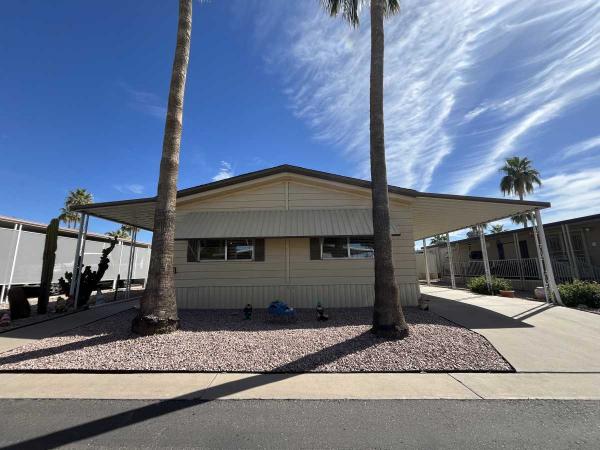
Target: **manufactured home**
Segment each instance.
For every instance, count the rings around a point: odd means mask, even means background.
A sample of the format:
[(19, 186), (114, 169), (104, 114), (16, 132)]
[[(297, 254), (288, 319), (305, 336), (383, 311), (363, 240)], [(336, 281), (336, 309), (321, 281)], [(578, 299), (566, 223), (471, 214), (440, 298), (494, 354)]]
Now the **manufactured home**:
[[(372, 306), (374, 276), (370, 182), (363, 180), (288, 165), (284, 165), (178, 191), (175, 254), (175, 275), (178, 307), (183, 308), (242, 308), (247, 302), (262, 308), (279, 298), (296, 307), (314, 307), (319, 301), (329, 307)], [(403, 305), (416, 305), (419, 297), (415, 252), (415, 240), (528, 211), (549, 207), (549, 203), (425, 193), (390, 185), (389, 189), (394, 267)], [(83, 214), (91, 215), (152, 231), (156, 197), (87, 205), (78, 209)]]

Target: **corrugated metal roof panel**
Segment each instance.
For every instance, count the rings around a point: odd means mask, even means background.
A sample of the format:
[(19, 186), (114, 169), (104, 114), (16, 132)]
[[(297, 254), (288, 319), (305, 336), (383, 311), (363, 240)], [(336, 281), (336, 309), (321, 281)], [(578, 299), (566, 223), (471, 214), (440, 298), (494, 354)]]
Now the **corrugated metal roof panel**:
[[(306, 210), (256, 210), (225, 212), (200, 212), (187, 214), (177, 218), (176, 238), (180, 239), (199, 238), (287, 237), (334, 236), (369, 235), (373, 234), (371, 209), (348, 209)], [(398, 234), (399, 226), (392, 223), (392, 234)]]

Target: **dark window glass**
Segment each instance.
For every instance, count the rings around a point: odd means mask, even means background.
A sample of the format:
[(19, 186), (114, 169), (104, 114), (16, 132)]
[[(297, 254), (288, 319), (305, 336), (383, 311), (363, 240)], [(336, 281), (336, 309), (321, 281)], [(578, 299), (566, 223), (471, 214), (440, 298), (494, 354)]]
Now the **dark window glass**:
[(348, 256), (347, 238), (324, 238), (322, 246), (322, 255), (323, 259), (338, 258), (347, 258)]
[(502, 242), (498, 241), (496, 244), (498, 253), (498, 257), (500, 260), (504, 260), (505, 258), (504, 246)]
[(482, 251), (471, 251), (470, 254), (470, 259), (473, 260), (481, 260), (483, 259), (483, 255)]
[(373, 258), (374, 256), (373, 238), (369, 237), (363, 238), (350, 238), (350, 258)]
[(529, 254), (527, 242), (526, 240), (521, 240), (520, 242), (519, 240), (519, 245), (521, 256), (521, 258), (528, 258), (530, 257)]
[(254, 245), (253, 240), (247, 239), (240, 239), (236, 240), (227, 240), (227, 260), (251, 260), (253, 257), (253, 249)]
[(225, 260), (225, 240), (217, 239), (201, 239), (200, 242), (200, 260)]

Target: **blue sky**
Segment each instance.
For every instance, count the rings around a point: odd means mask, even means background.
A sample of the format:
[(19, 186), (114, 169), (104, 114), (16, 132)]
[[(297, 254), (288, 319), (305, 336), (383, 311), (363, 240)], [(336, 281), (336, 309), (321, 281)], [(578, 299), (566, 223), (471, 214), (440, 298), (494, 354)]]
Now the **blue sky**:
[[(401, 14), (386, 21), (385, 112), (389, 175), (392, 184), (435, 192), (497, 196), (501, 160), (512, 155), (529, 156), (542, 174), (544, 185), (532, 198), (551, 201), (555, 207), (543, 214), (548, 221), (600, 212), (600, 4), (596, 0), (560, 1), (487, 0), (452, 2), (441, 0), (403, 0)], [(56, 215), (69, 189), (85, 186), (98, 202), (155, 195), (177, 18), (177, 1), (124, 1), (83, 2), (78, 0), (55, 2), (23, 0), (3, 3), (0, 26), (0, 214), (44, 222)], [(363, 14), (361, 29), (353, 30), (340, 20), (330, 19), (320, 10), (318, 1), (286, 2), (275, 0), (216, 0), (194, 4), (191, 58), (186, 92), (179, 186), (183, 188), (279, 164), (287, 163), (368, 179), (368, 118), (369, 32), (368, 14)], [(114, 224), (94, 219), (90, 228), (102, 232), (115, 228)]]

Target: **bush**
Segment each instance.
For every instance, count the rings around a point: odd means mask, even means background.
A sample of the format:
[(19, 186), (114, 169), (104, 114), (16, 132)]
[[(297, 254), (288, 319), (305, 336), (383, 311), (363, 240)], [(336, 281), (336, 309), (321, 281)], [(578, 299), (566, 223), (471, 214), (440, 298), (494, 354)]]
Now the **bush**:
[(571, 307), (575, 307), (579, 305), (584, 305), (591, 308), (600, 308), (600, 284), (593, 282), (589, 282), (576, 280), (571, 283), (564, 283), (559, 285), (558, 288), (562, 299), (565, 305)]
[(467, 284), (468, 289), (475, 293), (482, 294), (490, 294), (494, 295), (498, 294), (500, 290), (512, 290), (512, 286), (508, 280), (500, 278), (492, 277), (492, 292), (489, 291), (486, 280), (485, 276), (479, 276), (470, 279)]

